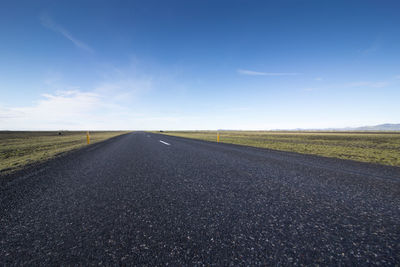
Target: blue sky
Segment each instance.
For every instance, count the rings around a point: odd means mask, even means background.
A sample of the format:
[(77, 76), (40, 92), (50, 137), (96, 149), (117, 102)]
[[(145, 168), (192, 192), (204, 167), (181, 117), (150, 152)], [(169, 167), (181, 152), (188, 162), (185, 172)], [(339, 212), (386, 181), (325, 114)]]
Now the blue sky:
[(38, 1), (2, 1), (0, 11), (0, 129), (16, 130), (101, 129), (241, 129), (246, 130), (343, 127), (400, 122), (400, 1), (243, 1), (196, 0), (190, 1)]

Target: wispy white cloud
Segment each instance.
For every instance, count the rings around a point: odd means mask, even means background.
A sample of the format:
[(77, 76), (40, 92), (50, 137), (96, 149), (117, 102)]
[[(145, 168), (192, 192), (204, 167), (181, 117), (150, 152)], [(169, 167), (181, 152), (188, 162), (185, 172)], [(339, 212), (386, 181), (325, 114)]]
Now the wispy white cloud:
[(298, 75), (301, 73), (295, 73), (277, 72), (261, 72), (249, 70), (239, 69), (236, 71), (240, 74), (244, 75), (259, 76), (289, 76)]
[(68, 129), (72, 130), (87, 129), (97, 130), (106, 129), (131, 129), (140, 125), (144, 125), (143, 120), (152, 115), (146, 114), (142, 114), (139, 106), (142, 95), (153, 89), (153, 81), (152, 77), (141, 75), (130, 69), (123, 69), (115, 73), (111, 71), (106, 71), (109, 75), (101, 81), (88, 88), (83, 89), (78, 86), (65, 85), (62, 79), (62, 75), (51, 73), (44, 79), (43, 83), (46, 87), (47, 93), (39, 95), (32, 104), (16, 106), (9, 106), (5, 103), (0, 103), (0, 130), (49, 130)]
[(322, 81), (324, 79), (321, 77), (317, 77), (313, 79), (316, 81)]
[(396, 75), (395, 77), (394, 75), (394, 79), (400, 79), (400, 75)]
[(121, 130), (144, 129), (153, 129), (158, 126), (161, 129), (172, 129), (178, 127), (178, 125), (187, 125), (191, 130), (195, 128), (200, 119), (206, 122), (208, 118), (203, 118), (187, 115), (175, 114), (158, 114), (144, 113), (126, 105), (122, 105), (104, 91), (103, 94), (78, 90), (72, 90), (70, 91), (61, 91), (41, 95), (40, 100), (29, 106), (15, 107), (0, 107), (0, 130), (59, 130), (63, 129), (74, 130)]
[(101, 103), (100, 96), (92, 92), (84, 92), (77, 90), (71, 91), (59, 91), (55, 93), (42, 95), (39, 101), (30, 106), (16, 107), (6, 108), (4, 107), (0, 109), (0, 120), (2, 123), (3, 127), (7, 127), (7, 129), (15, 129), (19, 128), (28, 129), (38, 129), (42, 128), (49, 129), (53, 129), (53, 126), (57, 125), (57, 128), (60, 124), (66, 126), (80, 124), (84, 122), (88, 115), (93, 109), (98, 108)]
[(24, 116), (24, 113), (16, 109), (0, 107), (0, 121), (2, 120), (9, 119), (13, 119), (18, 118)]
[(94, 52), (94, 51), (90, 46), (74, 37), (73, 35), (66, 30), (61, 26), (57, 24), (49, 17), (45, 15), (41, 15), (43, 16), (40, 16), (40, 20), (43, 26), (56, 32), (59, 33), (69, 40), (77, 47), (86, 51), (90, 52)]

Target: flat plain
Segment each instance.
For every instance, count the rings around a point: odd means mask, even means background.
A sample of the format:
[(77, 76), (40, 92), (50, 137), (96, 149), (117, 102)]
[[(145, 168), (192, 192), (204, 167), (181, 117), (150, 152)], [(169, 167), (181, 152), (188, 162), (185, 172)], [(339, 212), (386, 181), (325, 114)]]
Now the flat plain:
[[(298, 132), (289, 131), (285, 132), (269, 131), (219, 131), (220, 137), (220, 142), (278, 150), (323, 156), (385, 165), (400, 166), (400, 132)], [(168, 135), (210, 141), (217, 141), (217, 131), (167, 131), (162, 133)]]
[[(60, 154), (87, 145), (86, 138), (86, 132), (82, 131), (48, 131), (44, 132), (20, 131), (0, 131), (0, 174), (13, 172), (27, 165), (34, 163), (43, 162)], [(93, 144), (121, 134), (128, 133), (121, 131), (95, 131), (90, 133), (90, 143)]]

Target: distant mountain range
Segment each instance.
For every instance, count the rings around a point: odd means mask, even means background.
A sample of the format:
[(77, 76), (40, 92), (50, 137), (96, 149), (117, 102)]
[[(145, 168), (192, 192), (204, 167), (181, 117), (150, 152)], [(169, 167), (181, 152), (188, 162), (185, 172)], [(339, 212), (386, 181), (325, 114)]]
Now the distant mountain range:
[(353, 130), (358, 131), (400, 131), (400, 124), (379, 124), (381, 125), (369, 126), (365, 126), (361, 127), (353, 128)]
[(400, 131), (400, 124), (392, 124), (386, 123), (388, 124), (383, 124), (372, 126), (353, 127), (339, 128), (334, 128), (316, 129), (292, 129), (295, 131)]

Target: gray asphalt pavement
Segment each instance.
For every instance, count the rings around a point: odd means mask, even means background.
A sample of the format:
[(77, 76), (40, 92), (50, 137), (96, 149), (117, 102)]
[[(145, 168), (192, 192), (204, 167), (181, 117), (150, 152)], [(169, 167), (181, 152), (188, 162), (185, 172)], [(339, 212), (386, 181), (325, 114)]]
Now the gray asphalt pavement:
[(146, 265), (150, 266), (163, 265), (181, 266), (260, 265), (284, 266), (291, 265), (400, 265), (400, 168), (388, 167), (362, 163), (224, 144), (220, 144), (139, 132), (122, 136), (90, 146), (8, 177), (0, 189), (0, 265)]

